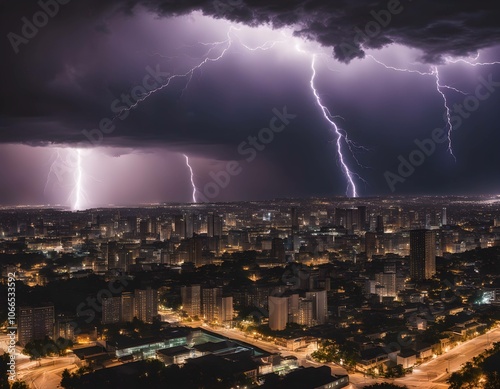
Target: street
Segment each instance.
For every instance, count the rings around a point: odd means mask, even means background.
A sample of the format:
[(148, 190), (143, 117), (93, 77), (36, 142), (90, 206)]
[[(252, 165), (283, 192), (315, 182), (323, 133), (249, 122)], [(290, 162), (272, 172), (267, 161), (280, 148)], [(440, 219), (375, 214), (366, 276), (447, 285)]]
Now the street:
[[(373, 383), (388, 382), (393, 382), (397, 384), (405, 385), (409, 388), (420, 388), (431, 389), (448, 388), (446, 381), (450, 373), (459, 370), (461, 365), (469, 361), (474, 357), (480, 354), (494, 343), (500, 341), (500, 328), (496, 328), (485, 334), (477, 337), (461, 344), (448, 352), (426, 362), (414, 369), (412, 374), (396, 379), (374, 378), (366, 377), (360, 373), (349, 373), (350, 380), (352, 388), (362, 388)], [(307, 352), (295, 352), (284, 349), (272, 343), (255, 339), (251, 336), (247, 335), (236, 329), (223, 329), (206, 326), (208, 330), (231, 339), (242, 341), (255, 346), (272, 353), (280, 353), (284, 356), (293, 355), (299, 360), (300, 365), (305, 366), (315, 366), (328, 365), (332, 370), (332, 374), (347, 374), (346, 370), (341, 366), (332, 363), (322, 364), (312, 361), (306, 359)]]
[[(26, 382), (31, 388), (40, 389), (54, 389), (59, 387), (62, 373), (65, 369), (71, 370), (76, 368), (75, 362), (77, 357), (73, 355), (61, 357), (52, 357), (42, 358), (36, 361), (31, 361), (29, 357), (21, 353), (23, 348), (16, 346), (16, 366), (17, 378)], [(0, 335), (0, 347), (5, 353), (7, 350), (7, 335)]]
[[(450, 373), (459, 370), (462, 365), (481, 353), (495, 342), (500, 341), (500, 328), (496, 328), (485, 334), (461, 344), (450, 351), (439, 356), (415, 368), (413, 373), (402, 378), (394, 379), (373, 378), (367, 377), (360, 373), (349, 373), (352, 389), (360, 388), (378, 382), (393, 382), (397, 384), (405, 385), (410, 389), (416, 388), (433, 389), (447, 388), (446, 380)], [(39, 361), (30, 361), (29, 357), (20, 354), (21, 350), (18, 346), (17, 363), (16, 367), (18, 378), (25, 381), (31, 388), (40, 389), (54, 389), (59, 387), (62, 372), (66, 369), (72, 370), (76, 369), (76, 355), (61, 357), (43, 358)], [(215, 328), (204, 326), (208, 330), (225, 337), (250, 344), (270, 353), (279, 353), (285, 356), (295, 356), (301, 366), (317, 366), (326, 365), (331, 368), (333, 374), (347, 374), (346, 370), (341, 366), (332, 363), (322, 364), (307, 359), (308, 351), (290, 351), (266, 341), (256, 339), (236, 329)], [(3, 335), (0, 338), (0, 346), (5, 352), (7, 349), (7, 336)], [(191, 323), (192, 326), (198, 326), (199, 323)]]

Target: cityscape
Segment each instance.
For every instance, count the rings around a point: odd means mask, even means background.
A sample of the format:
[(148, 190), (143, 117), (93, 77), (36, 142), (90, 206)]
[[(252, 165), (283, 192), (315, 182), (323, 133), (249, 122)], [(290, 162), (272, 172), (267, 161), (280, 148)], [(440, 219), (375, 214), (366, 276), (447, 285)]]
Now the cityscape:
[(0, 4), (0, 269), (0, 389), (160, 389), (500, 389), (500, 188), (499, 117), (500, 93), (500, 7), (492, 1), (433, 0), (267, 0), (106, 0), (6, 0)]
[(500, 196), (407, 197), (278, 199), (271, 201), (201, 204), (168, 204), (134, 208), (101, 208), (75, 212), (64, 208), (3, 208), (0, 212), (2, 287), (6, 295), (10, 280), (15, 277), (16, 326), (6, 322), (12, 317), (2, 305), (3, 330), (2, 345), (7, 351), (10, 329), (15, 327), (17, 356), (16, 377), (34, 387), (82, 387), (106, 382), (114, 387), (149, 384), (157, 386), (230, 388), (235, 387), (300, 388), (364, 387), (384, 381), (407, 387), (437, 388), (468, 381), (462, 367), (489, 350), (472, 382), (486, 381), (495, 387), (500, 329)]

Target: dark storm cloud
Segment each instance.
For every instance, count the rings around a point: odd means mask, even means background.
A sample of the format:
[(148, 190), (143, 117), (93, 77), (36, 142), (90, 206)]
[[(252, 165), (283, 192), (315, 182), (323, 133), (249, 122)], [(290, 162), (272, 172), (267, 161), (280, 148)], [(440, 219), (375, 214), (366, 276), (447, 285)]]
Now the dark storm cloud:
[[(377, 48), (396, 43), (423, 50), (423, 60), (437, 62), (445, 55), (466, 55), (500, 42), (500, 8), (494, 1), (372, 1), (267, 1), (220, 0), (210, 1), (169, 1), (151, 0), (66, 2), (58, 5), (58, 10), (28, 43), (17, 44), (18, 54), (13, 54), (11, 33), (21, 34), (21, 18), (31, 19), (40, 9), (40, 3), (56, 3), (50, 0), (38, 2), (5, 1), (0, 7), (2, 17), (1, 30), (3, 52), (0, 100), (0, 118), (4, 129), (1, 142), (22, 141), (37, 144), (48, 142), (73, 143), (81, 141), (81, 129), (92, 130), (100, 119), (110, 116), (110, 103), (123, 92), (131, 89), (140, 82), (147, 66), (166, 66), (156, 58), (139, 59), (136, 53), (125, 53), (124, 47), (111, 47), (105, 43), (113, 33), (118, 34), (116, 20), (131, 23), (140, 11), (139, 4), (163, 17), (201, 11), (207, 15), (255, 26), (266, 24), (276, 28), (291, 27), (296, 35), (316, 41), (332, 50), (332, 55), (341, 61), (348, 62), (353, 58), (365, 56), (363, 49)], [(189, 107), (179, 102), (177, 92), (165, 92), (162, 96), (172, 101), (168, 108), (153, 97), (148, 102), (149, 106), (130, 118), (120, 132), (120, 139), (153, 143), (160, 139), (175, 143), (197, 143), (201, 144), (234, 143), (239, 137), (228, 127), (224, 130), (220, 123), (236, 120), (232, 115), (207, 103), (207, 90), (197, 90), (198, 96)], [(384, 19), (389, 15), (392, 11), (389, 24), (375, 34), (366, 35), (366, 27), (376, 19), (375, 13)], [(161, 128), (161, 136), (153, 123), (137, 132), (137, 126), (144, 125), (146, 116), (149, 123), (166, 121), (170, 124)], [(264, 117), (248, 123), (248, 130), (261, 125)], [(252, 87), (240, 79), (237, 83), (251, 95)], [(264, 98), (263, 108), (279, 103)], [(133, 39), (132, 34), (125, 37), (122, 46)], [(109, 143), (119, 135), (113, 134), (104, 140)], [(149, 36), (145, 34), (140, 37), (147, 43)], [(208, 123), (219, 123), (212, 129)]]
[[(438, 62), (444, 54), (456, 56), (466, 55), (495, 44), (500, 40), (500, 7), (497, 2), (487, 0), (477, 1), (466, 1), (446, 0), (442, 1), (394, 0), (377, 1), (369, 0), (343, 1), (266, 1), (247, 1), (231, 0), (190, 2), (168, 1), (149, 1), (143, 2), (156, 12), (166, 15), (190, 12), (194, 10), (202, 10), (205, 14), (251, 25), (269, 24), (276, 28), (287, 26), (293, 26), (297, 35), (303, 36), (333, 48), (335, 57), (340, 60), (348, 62), (351, 58), (352, 52), (346, 46), (358, 51), (357, 57), (363, 55), (363, 48), (379, 48), (392, 42), (423, 50), (425, 61)], [(379, 32), (369, 23), (378, 20), (375, 15), (379, 15), (379, 24), (388, 24), (381, 27)]]
[[(114, 115), (110, 109), (112, 102), (142, 82), (147, 66), (174, 73), (184, 72), (207, 52), (200, 46), (179, 48), (201, 39), (206, 42), (225, 39), (226, 27), (205, 29), (185, 19), (177, 24), (169, 16), (201, 11), (206, 15), (254, 26), (290, 27), (297, 36), (321, 43), (337, 60), (350, 63), (340, 73), (330, 73), (320, 61), (317, 81), (324, 104), (347, 119), (341, 122), (353, 140), (374, 150), (361, 156), (374, 169), (362, 170), (351, 160), (351, 166), (371, 182), (361, 192), (386, 193), (388, 188), (383, 176), (383, 171), (397, 169), (398, 155), (408, 155), (412, 150), (414, 137), (425, 138), (434, 127), (444, 125), (442, 99), (436, 92), (434, 79), (390, 72), (374, 63), (364, 74), (351, 70), (371, 63), (351, 60), (365, 55), (364, 50), (396, 43), (421, 50), (423, 62), (437, 63), (446, 55), (467, 55), (500, 42), (500, 6), (494, 1), (400, 1), (400, 13), (392, 14), (390, 23), (371, 36), (366, 35), (366, 27), (375, 20), (374, 13), (387, 16), (388, 1), (353, 0), (349, 1), (248, 1), (232, 0), (198, 1), (68, 1), (28, 43), (20, 44), (17, 55), (7, 37), (10, 31), (20, 35), (23, 17), (30, 19), (41, 9), (37, 2), (11, 0), (0, 4), (0, 49), (2, 53), (0, 80), (0, 142), (36, 145), (61, 144), (73, 145), (86, 140), (81, 131), (96, 129), (101, 119)], [(299, 117), (238, 179), (250, 186), (247, 191), (250, 198), (259, 190), (266, 191), (270, 184), (257, 179), (271, 166), (279, 179), (270, 192), (281, 195), (340, 194), (345, 192), (345, 181), (335, 162), (334, 138), (316, 106), (309, 87), (310, 59), (307, 55), (284, 58), (280, 47), (266, 52), (248, 52), (240, 46), (230, 50), (222, 61), (197, 73), (184, 93), (185, 80), (179, 79), (135, 109), (125, 121), (116, 121), (117, 129), (103, 137), (102, 145), (131, 148), (141, 153), (153, 146), (186, 152), (203, 159), (227, 160), (241, 158), (236, 151), (238, 144), (267, 124), (271, 118), (273, 108), (286, 106)], [(498, 155), (487, 151), (498, 141), (495, 123), (499, 99), (495, 94), (455, 136), (459, 165), (450, 162), (444, 146), (438, 170), (430, 159), (397, 192), (433, 191), (440, 187), (458, 191), (476, 186), (480, 171), (484, 182), (496, 172), (477, 161), (474, 155)], [(475, 90), (476, 78), (461, 86), (461, 77), (443, 67), (442, 79), (468, 91)], [(180, 58), (170, 59), (150, 54), (156, 50)], [(183, 167), (183, 159), (166, 165), (165, 169)], [(462, 102), (463, 97), (448, 91), (450, 101)], [(10, 154), (3, 165), (15, 164), (16, 156)], [(487, 75), (491, 68), (474, 69)], [(232, 188), (227, 192), (228, 200), (234, 192)], [(442, 165), (447, 173), (443, 178)]]

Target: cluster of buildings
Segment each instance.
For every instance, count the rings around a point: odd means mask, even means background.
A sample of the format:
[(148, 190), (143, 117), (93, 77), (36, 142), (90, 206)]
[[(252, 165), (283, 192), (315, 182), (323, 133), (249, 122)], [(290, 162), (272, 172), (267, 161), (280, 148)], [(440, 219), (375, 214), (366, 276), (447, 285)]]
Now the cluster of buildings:
[(180, 290), (181, 294), (182, 305), (181, 309), (189, 316), (195, 318), (202, 319), (210, 323), (217, 323), (224, 326), (231, 327), (234, 318), (233, 301), (233, 296), (224, 296), (222, 287), (206, 287), (202, 288), (201, 285), (190, 285), (188, 286), (182, 286)]
[(269, 326), (271, 330), (279, 331), (285, 330), (288, 323), (293, 323), (309, 327), (326, 324), (328, 317), (327, 295), (326, 290), (304, 291), (302, 293), (292, 290), (288, 290), (287, 292), (269, 297), (268, 303), (269, 311)]
[(111, 296), (102, 299), (102, 324), (106, 324), (132, 322), (134, 317), (146, 323), (152, 323), (154, 319), (158, 319), (158, 293), (156, 289), (148, 288), (143, 290), (137, 289), (133, 292), (123, 292), (118, 296)]
[[(249, 322), (276, 332), (273, 338), (276, 343), (292, 350), (306, 346), (311, 339), (342, 338), (354, 345), (360, 371), (375, 369), (382, 363), (399, 364), (408, 367), (485, 330), (484, 315), (493, 315), (500, 303), (500, 280), (494, 266), (478, 252), (500, 248), (500, 207), (496, 198), (477, 197), (424, 198), (400, 198), (283, 200), (226, 204), (170, 205), (123, 209), (97, 209), (75, 213), (60, 209), (32, 209), (0, 210), (0, 253), (3, 257), (2, 277), (14, 270), (19, 281), (31, 286), (76, 279), (83, 280), (91, 276), (106, 280), (116, 277), (146, 281), (133, 283), (134, 288), (102, 298), (102, 311), (95, 320), (102, 326), (131, 322), (136, 318), (148, 324), (167, 314), (159, 303), (161, 294), (167, 294), (170, 300), (179, 299), (178, 315), (224, 327), (233, 327), (239, 322)], [(19, 344), (47, 336), (75, 339), (69, 316), (62, 317), (56, 300), (53, 305), (27, 306), (30, 302), (21, 302), (19, 313)], [(106, 345), (106, 349), (117, 347), (119, 359), (128, 353), (163, 359), (167, 364), (207, 357), (203, 347), (218, 349), (223, 344), (194, 347), (189, 341), (167, 344), (161, 338), (146, 350), (129, 340), (129, 345)], [(387, 349), (389, 336), (407, 330), (413, 343), (397, 351)], [(426, 331), (444, 320), (447, 324), (440, 339), (429, 339)]]
[[(79, 365), (93, 368), (98, 376), (108, 376), (117, 373), (121, 374), (133, 371), (139, 361), (149, 358), (155, 358), (161, 361), (166, 365), (189, 366), (190, 369), (197, 369), (207, 375), (218, 377), (231, 376), (243, 376), (265, 388), (270, 386), (271, 376), (277, 377), (283, 387), (290, 387), (290, 383), (303, 382), (311, 382), (311, 386), (301, 386), (309, 388), (341, 388), (349, 385), (349, 377), (345, 375), (332, 375), (330, 368), (326, 367), (316, 368), (301, 368), (298, 359), (292, 356), (284, 357), (278, 354), (269, 353), (248, 344), (224, 338), (202, 329), (196, 329), (184, 327), (165, 328), (160, 336), (151, 338), (135, 339), (124, 338), (115, 340), (111, 342), (99, 342), (95, 346), (75, 348), (74, 352), (79, 359)], [(121, 364), (116, 362), (126, 362)]]
[(48, 305), (44, 306), (33, 307), (23, 306), (18, 308), (17, 315), (18, 324), (17, 331), (19, 344), (23, 346), (36, 339), (43, 339), (46, 337), (54, 338), (55, 330), (55, 311), (53, 305)]

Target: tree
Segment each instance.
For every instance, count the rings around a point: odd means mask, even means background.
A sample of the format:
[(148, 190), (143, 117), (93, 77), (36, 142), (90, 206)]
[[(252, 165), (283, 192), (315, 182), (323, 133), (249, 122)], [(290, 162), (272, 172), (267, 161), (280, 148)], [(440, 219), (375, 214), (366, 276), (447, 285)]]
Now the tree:
[(395, 366), (387, 369), (387, 371), (385, 375), (386, 378), (397, 378), (402, 377), (405, 375), (405, 371), (403, 367), (403, 365), (399, 364)]
[(14, 382), (11, 388), (12, 389), (29, 389), (29, 386), (23, 381), (17, 381), (15, 382)]
[(8, 369), (9, 369), (7, 364), (10, 360), (9, 355), (6, 353), (0, 356), (0, 389), (9, 389), (10, 385), (9, 386), (8, 375)]

